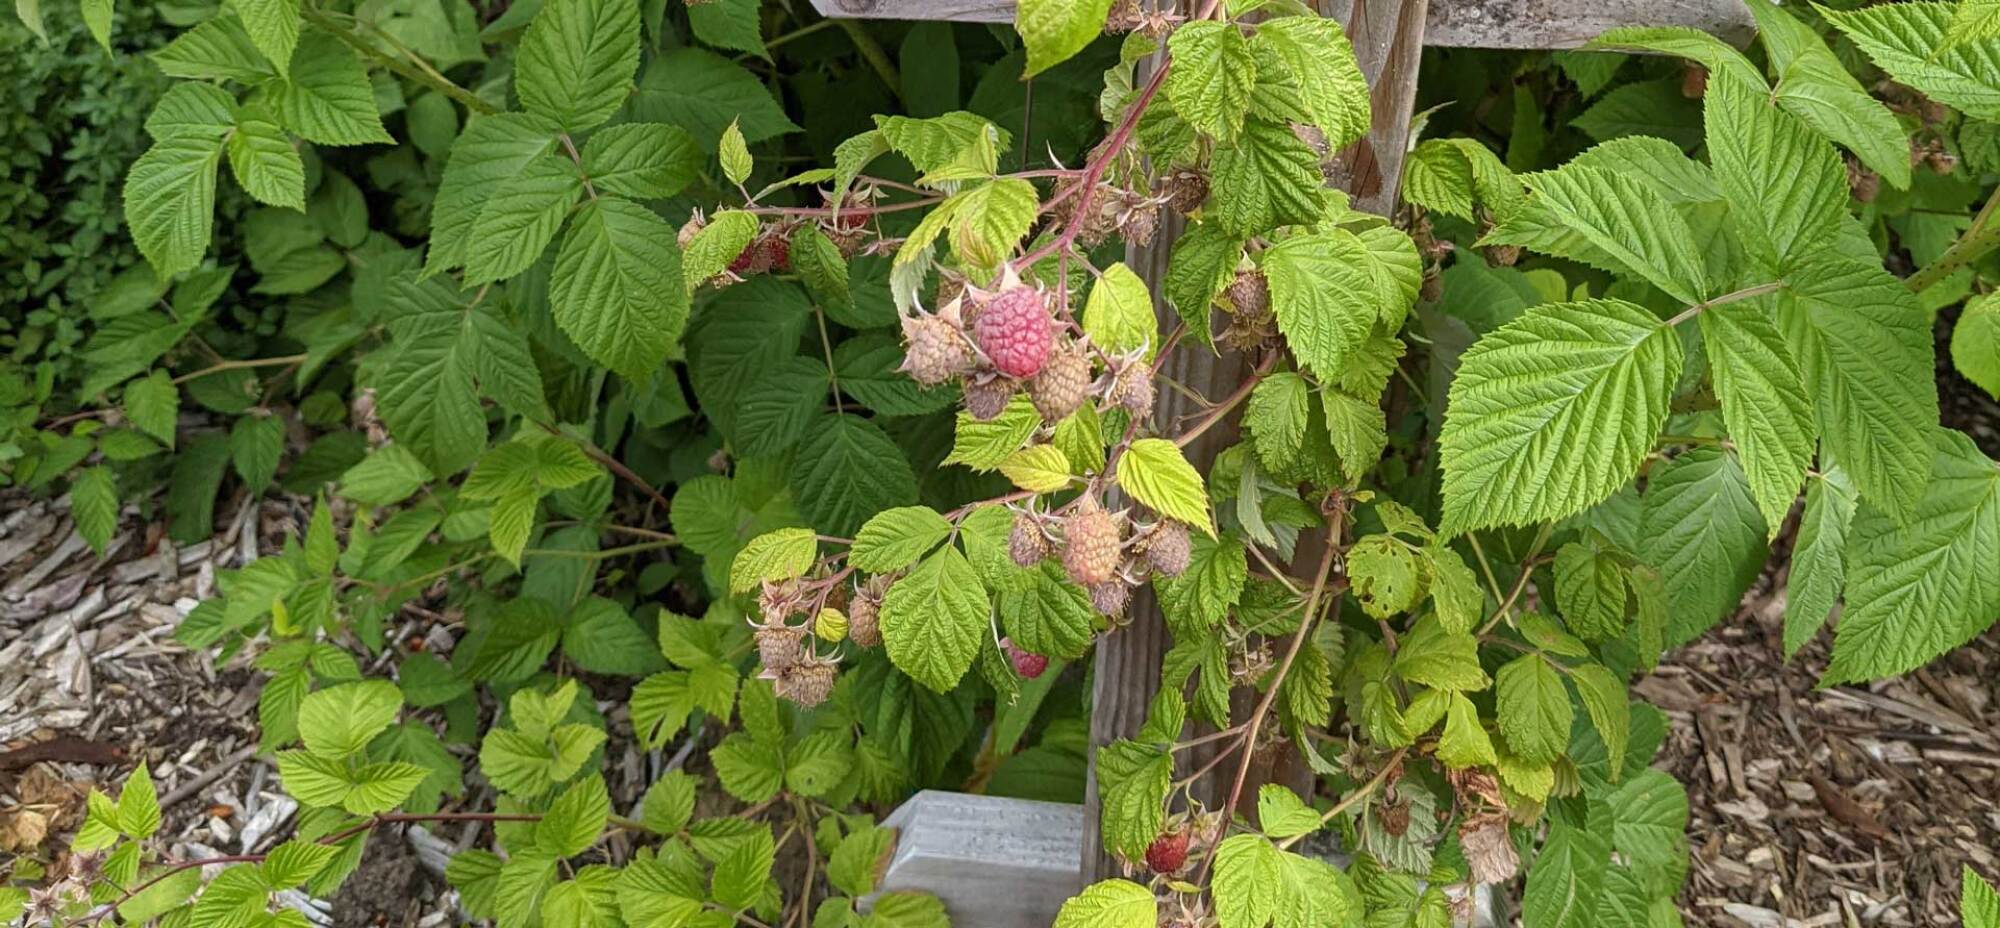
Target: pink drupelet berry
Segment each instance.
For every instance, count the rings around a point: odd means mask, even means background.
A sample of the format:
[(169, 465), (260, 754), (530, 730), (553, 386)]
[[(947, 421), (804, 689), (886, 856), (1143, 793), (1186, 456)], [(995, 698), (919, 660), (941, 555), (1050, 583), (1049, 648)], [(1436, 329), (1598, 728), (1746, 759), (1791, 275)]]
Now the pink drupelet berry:
[(1002, 291), (985, 304), (974, 325), (978, 347), (991, 359), (997, 371), (1010, 377), (1025, 379), (1033, 377), (1040, 372), (1050, 353), (1054, 338), (1054, 328), (1043, 292), (1029, 286), (1016, 286)]

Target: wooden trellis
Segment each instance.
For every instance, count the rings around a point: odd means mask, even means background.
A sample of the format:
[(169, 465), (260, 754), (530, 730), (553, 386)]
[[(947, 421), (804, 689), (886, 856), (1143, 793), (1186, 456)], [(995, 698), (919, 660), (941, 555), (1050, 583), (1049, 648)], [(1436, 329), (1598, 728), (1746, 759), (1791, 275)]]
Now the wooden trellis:
[[(1403, 155), (1407, 151), (1421, 51), (1424, 46), (1548, 49), (1572, 48), (1611, 28), (1626, 26), (1690, 26), (1742, 44), (1754, 33), (1754, 21), (1742, 3), (1768, 0), (1311, 0), (1321, 13), (1342, 21), (1370, 90), (1373, 121), (1368, 135), (1338, 153), (1335, 181), (1361, 210), (1389, 216), (1396, 204)], [(884, 886), (928, 889), (944, 899), (961, 928), (1046, 924), (1062, 901), (1080, 886), (1113, 875), (1115, 864), (1100, 847), (1094, 755), (1085, 805), (1075, 820), (1041, 802), (1009, 807), (1006, 800), (981, 799), (954, 805), (945, 794), (928, 793), (895, 816), (911, 852), (899, 851)], [(1137, 734), (1158, 684), (1161, 662), (1171, 643), (1162, 615), (1145, 589), (1133, 599), (1133, 622), (1096, 645), (1091, 748)], [(983, 22), (1012, 22), (1013, 0), (812, 0), (827, 17)], [(1224, 397), (1241, 383), (1246, 371), (1239, 357), (1182, 349), (1163, 364), (1165, 374), (1203, 396)], [(1127, 262), (1159, 295), (1173, 241), (1181, 230), (1177, 217), (1165, 218), (1152, 246), (1128, 248)], [(1183, 451), (1205, 473), (1219, 450), (1238, 440), (1233, 425), (1211, 428)], [(1073, 820), (1081, 841), (997, 840), (1011, 827), (1045, 828)], [(1200, 410), (1178, 391), (1161, 393), (1155, 421), (1170, 422)], [(1307, 773), (1267, 759), (1254, 772), (1263, 782), (1301, 780)], [(999, 867), (981, 862), (981, 850), (979, 846), (1021, 866)], [(1179, 317), (1156, 296), (1156, 313), (1167, 326)], [(1008, 901), (1003, 918), (988, 918), (995, 898)], [(941, 858), (923, 857), (933, 847), (957, 849)], [(1027, 861), (1035, 847), (1052, 859)], [(1320, 552), (1301, 552), (1316, 563)]]

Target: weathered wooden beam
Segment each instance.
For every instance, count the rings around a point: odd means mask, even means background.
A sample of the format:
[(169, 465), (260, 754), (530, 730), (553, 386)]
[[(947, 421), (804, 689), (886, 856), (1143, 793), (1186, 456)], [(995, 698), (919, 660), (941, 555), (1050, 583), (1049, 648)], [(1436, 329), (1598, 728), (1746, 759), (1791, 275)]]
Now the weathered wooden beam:
[(913, 795), (882, 823), (899, 831), (895, 849), (878, 885), (882, 891), (915, 890), (933, 893), (944, 903), (955, 928), (1009, 928), (1050, 925), (1062, 903), (1082, 889), (1080, 836), (1085, 832), (1083, 806), (928, 790)]
[[(1575, 47), (1609, 28), (1632, 25), (1687, 26), (1734, 39), (1747, 38), (1754, 30), (1752, 19), (1740, 0), (1440, 0), (1430, 5), (1424, 31), (1427, 44), (1437, 46), (1536, 49)], [(1012, 22), (1014, 10), (1013, 0), (813, 0), (815, 8), (828, 17), (989, 22)]]

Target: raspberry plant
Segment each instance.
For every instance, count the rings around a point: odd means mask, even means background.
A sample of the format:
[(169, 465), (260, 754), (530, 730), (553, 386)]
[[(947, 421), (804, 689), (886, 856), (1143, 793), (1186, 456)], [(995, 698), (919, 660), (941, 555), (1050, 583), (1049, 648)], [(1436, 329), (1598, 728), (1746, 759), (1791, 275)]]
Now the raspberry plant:
[[(1669, 924), (1687, 863), (1685, 791), (1651, 764), (1666, 717), (1628, 695), (1627, 681), (1728, 615), (1796, 517), (1784, 640), (1795, 651), (1839, 613), (1827, 683), (1912, 671), (2000, 617), (2000, 467), (1937, 418), (1931, 313), (1962, 302), (1949, 351), (1966, 378), (1998, 390), (1990, 203), (1946, 245), (1889, 251), (1887, 201), (1993, 154), (2000, 34), (1985, 4), (1899, 3), (1813, 16), (1926, 102), (1878, 102), (1808, 21), (1753, 2), (1763, 38), (1750, 53), (1686, 29), (1619, 29), (1563, 62), (1585, 81), (1592, 56), (1639, 50), (1691, 61), (1699, 137), (1613, 137), (1548, 170), (1519, 174), (1473, 137), (1435, 136), (1412, 150), (1395, 216), (1367, 215), (1325, 182), (1332, 158), (1369, 131), (1368, 90), (1340, 26), (1289, 0), (1204, 1), (1180, 16), (1104, 0), (1022, 0), (1013, 67), (1053, 81), (1105, 32), (1110, 68), (1086, 81), (1104, 125), (1101, 142), (1043, 168), (1012, 159), (1021, 129), (957, 108), (873, 118), (823, 142), (819, 168), (775, 156), (795, 126), (763, 82), (710, 47), (770, 59), (758, 4), (548, 0), (493, 11), (267, 0), (217, 10), (150, 57), (175, 82), (144, 124), (153, 142), (126, 176), (125, 219), (149, 265), (102, 296), (79, 411), (30, 431), (14, 479), (67, 486), (83, 536), (102, 551), (148, 477), (170, 472), (172, 534), (204, 538), (223, 475), (317, 497), (286, 550), (229, 572), (177, 635), (268, 674), (258, 714), (285, 789), (308, 809), (292, 838), (271, 851), (203, 863), (156, 856), (160, 811), (143, 765), (114, 800), (97, 793), (58, 883), (26, 899), (35, 921), (244, 925), (292, 922), (272, 894), (337, 887), (385, 827), (453, 819), (491, 823), (491, 840), (454, 857), (448, 876), (467, 912), (503, 925), (943, 925), (935, 897), (891, 892), (860, 911), (895, 837), (866, 814), (932, 782), (990, 784), (1032, 764), (1060, 764), (1079, 719), (1020, 741), (1094, 643), (1158, 612), (1174, 636), (1145, 728), (1094, 752), (1103, 844), (1127, 865), (1061, 907), (1060, 928), (1449, 923), (1479, 884), (1518, 885), (1526, 925)], [(251, 207), (238, 233), (259, 294), (288, 298), (278, 356), (221, 336), (238, 269), (213, 257), (222, 164)], [(700, 738), (729, 811), (699, 798), (711, 773), (666, 772), (635, 809), (614, 810), (601, 768), (610, 736), (655, 749)], [(1188, 418), (1157, 413), (1174, 352), (1240, 355), (1249, 374)], [(1310, 792), (1251, 780), (1254, 757), (1291, 753), (1317, 777)], [(458, 628), (444, 658), (400, 636), (410, 613)], [(1171, 249), (1165, 277), (1148, 283), (1117, 245)], [(184, 401), (235, 418), (225, 432), (181, 428)], [(1210, 461), (1182, 449), (1231, 425), (1241, 433)], [(285, 415), (330, 431), (294, 455)], [(102, 39), (107, 3), (82, 9)], [(1311, 852), (1334, 838), (1349, 863)]]

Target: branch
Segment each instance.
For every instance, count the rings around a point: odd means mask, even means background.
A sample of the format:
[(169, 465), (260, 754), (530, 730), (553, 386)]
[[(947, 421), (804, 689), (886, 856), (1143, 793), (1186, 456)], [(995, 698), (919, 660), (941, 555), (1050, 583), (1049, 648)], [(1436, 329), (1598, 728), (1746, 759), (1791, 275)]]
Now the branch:
[(302, 363), (308, 359), (306, 353), (279, 357), (221, 361), (196, 371), (173, 378), (171, 384), (178, 385), (215, 374), (233, 370), (275, 366), (287, 366)]
[(1967, 229), (1939, 258), (1907, 279), (1904, 284), (1913, 292), (1922, 292), (1945, 278), (1958, 269), (1984, 257), (2000, 246), (2000, 224), (1993, 223), (1992, 218), (2000, 204), (2000, 188), (1996, 188)]
[[(1337, 509), (1332, 518), (1327, 535), (1327, 549), (1318, 568), (1312, 589), (1299, 625), (1269, 686), (1248, 719), (1242, 740), (1242, 752), (1228, 798), (1222, 807), (1226, 816), (1235, 809), (1248, 778), (1257, 736), (1266, 715), (1279, 692), (1283, 681), (1318, 617), (1322, 598), (1329, 590), (1328, 581), (1335, 561), (1342, 551), (1341, 538), (1344, 533), (1345, 509)], [(1219, 841), (1207, 848), (1201, 866), (1196, 870), (1194, 883), (1202, 882), (1213, 859)], [(1346, 584), (1342, 581), (1336, 585), (1344, 590)]]
[[(1387, 760), (1379, 771), (1367, 782), (1358, 787), (1320, 816), (1320, 828), (1368, 796), (1386, 780), (1391, 772), (1397, 769), (1408, 748), (1398, 748)], [(1313, 832), (1307, 832), (1284, 840), (1275, 845), (1281, 850), (1286, 850)]]
[(499, 110), (463, 87), (448, 80), (433, 69), (419, 68), (400, 58), (383, 52), (329, 15), (310, 4), (303, 4), (300, 9), (304, 19), (343, 42), (361, 54), (380, 63), (398, 75), (432, 88), (479, 114), (494, 114)]
[(1777, 291), (1784, 286), (1784, 281), (1773, 281), (1741, 289), (1692, 305), (1666, 322), (1666, 326), (1670, 328), (1696, 316), (1706, 309), (1761, 296)]

